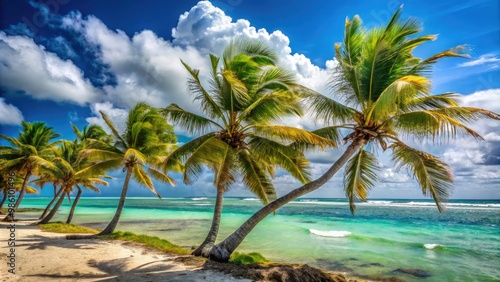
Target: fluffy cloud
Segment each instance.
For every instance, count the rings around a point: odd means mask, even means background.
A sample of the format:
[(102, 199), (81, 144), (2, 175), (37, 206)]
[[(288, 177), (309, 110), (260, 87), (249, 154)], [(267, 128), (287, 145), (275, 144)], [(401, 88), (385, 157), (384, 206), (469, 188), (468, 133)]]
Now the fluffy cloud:
[(13, 125), (19, 125), (24, 118), (20, 110), (16, 107), (11, 104), (6, 103), (4, 98), (0, 98), (0, 124)]
[(130, 37), (120, 30), (110, 30), (104, 23), (94, 16), (84, 18), (78, 13), (73, 13), (63, 19), (63, 25), (66, 29), (78, 32), (87, 45), (95, 49), (101, 62), (109, 67), (109, 71), (116, 79), (116, 84), (105, 85), (103, 89), (106, 94), (106, 100), (122, 107), (130, 107), (139, 102), (146, 102), (155, 106), (165, 106), (171, 103), (176, 103), (190, 110), (197, 110), (196, 104), (192, 103), (193, 98), (187, 93), (186, 84), (188, 74), (182, 65), (179, 59), (183, 60), (194, 68), (208, 69), (208, 58), (192, 47), (179, 47), (159, 37), (150, 30), (145, 30)]
[(22, 91), (31, 96), (37, 99), (46, 99), (64, 102), (70, 102), (82, 105), (89, 102), (97, 101), (99, 96), (100, 91), (93, 86), (88, 80), (84, 78), (82, 71), (70, 61), (60, 59), (56, 54), (46, 51), (44, 47), (36, 44), (33, 39), (25, 36), (9, 36), (0, 30), (0, 78), (3, 86), (16, 91)]
[(114, 124), (119, 132), (124, 132), (125, 128), (126, 121), (128, 117), (128, 111), (124, 109), (119, 108), (115, 108), (112, 103), (108, 102), (103, 103), (96, 103), (91, 105), (90, 108), (92, 113), (91, 117), (86, 118), (86, 121), (90, 124), (96, 124), (102, 127), (109, 133), (111, 132), (102, 117), (101, 112), (105, 113)]
[[(189, 11), (180, 16), (177, 27), (172, 30), (173, 43), (180, 46), (193, 46), (204, 52), (209, 52), (220, 55), (221, 52), (231, 39), (238, 37), (253, 39), (257, 39), (266, 42), (276, 50), (277, 50), (282, 64), (289, 69), (297, 73), (297, 77), (300, 83), (322, 93), (326, 93), (326, 85), (331, 74), (326, 70), (314, 65), (307, 57), (302, 54), (292, 54), (289, 38), (278, 30), (270, 33), (264, 28), (257, 29), (256, 27), (251, 26), (250, 22), (244, 19), (239, 19), (234, 21), (220, 9), (213, 6), (209, 1), (200, 1), (197, 5), (193, 6)], [(335, 64), (333, 60), (326, 63), (328, 68), (332, 68)]]

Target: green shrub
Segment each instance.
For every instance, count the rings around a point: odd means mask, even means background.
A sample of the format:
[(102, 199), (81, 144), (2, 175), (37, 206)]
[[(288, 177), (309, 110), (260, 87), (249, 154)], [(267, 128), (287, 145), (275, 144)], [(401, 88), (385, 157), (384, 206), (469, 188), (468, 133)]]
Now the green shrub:
[(256, 264), (268, 262), (268, 260), (261, 254), (256, 252), (248, 253), (242, 253), (236, 252), (231, 255), (230, 260), (231, 262), (239, 264)]

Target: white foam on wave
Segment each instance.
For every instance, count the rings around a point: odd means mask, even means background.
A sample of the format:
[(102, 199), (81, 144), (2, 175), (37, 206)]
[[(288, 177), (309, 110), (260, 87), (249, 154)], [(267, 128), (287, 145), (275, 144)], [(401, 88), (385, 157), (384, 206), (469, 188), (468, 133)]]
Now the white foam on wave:
[(199, 198), (192, 198), (193, 201), (197, 201), (206, 200), (209, 198), (203, 197)]
[(426, 249), (430, 249), (430, 250), (442, 245), (438, 244), (424, 244), (424, 246)]
[(313, 229), (309, 229), (310, 233), (318, 236), (329, 237), (340, 238), (348, 236), (352, 234), (351, 232), (347, 231), (324, 231)]
[(195, 204), (193, 205), (200, 206), (210, 206), (213, 204)]
[(247, 201), (257, 201), (260, 199), (254, 198), (245, 198), (242, 200)]
[(291, 203), (298, 204), (306, 204), (323, 205), (348, 205), (348, 203), (340, 202), (336, 202), (322, 201), (306, 200), (303, 200), (299, 201), (294, 201)]
[(390, 201), (383, 201), (381, 200), (377, 201), (373, 201), (371, 200), (364, 203), (360, 203), (362, 204), (373, 205), (388, 205), (394, 202)]

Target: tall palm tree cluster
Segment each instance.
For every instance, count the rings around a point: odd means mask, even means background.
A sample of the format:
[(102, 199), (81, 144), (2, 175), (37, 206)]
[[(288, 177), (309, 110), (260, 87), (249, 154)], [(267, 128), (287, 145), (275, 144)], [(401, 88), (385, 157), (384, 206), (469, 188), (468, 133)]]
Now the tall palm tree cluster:
[[(183, 173), (183, 181), (188, 185), (206, 169), (213, 172), (213, 184), (216, 196), (212, 223), (205, 239), (192, 254), (224, 262), (261, 220), (292, 200), (318, 189), (344, 167), (344, 190), (353, 214), (357, 200), (366, 200), (369, 191), (377, 181), (378, 162), (374, 152), (378, 150), (389, 151), (396, 166), (407, 169), (420, 185), (423, 194), (433, 198), (439, 211), (443, 210), (442, 203), (451, 195), (453, 179), (450, 167), (436, 156), (410, 146), (406, 140), (428, 141), (433, 142), (463, 134), (483, 139), (465, 123), (482, 118), (500, 119), (499, 115), (483, 109), (459, 106), (459, 95), (451, 93), (432, 94), (429, 73), (435, 63), (444, 57), (466, 57), (459, 46), (424, 59), (413, 57), (413, 50), (425, 42), (435, 40), (436, 36), (418, 35), (421, 30), (419, 22), (413, 19), (402, 21), (400, 8), (385, 27), (364, 30), (359, 16), (346, 20), (344, 41), (335, 46), (335, 57), (338, 64), (331, 78), (331, 97), (325, 96), (297, 83), (294, 74), (282, 67), (274, 50), (262, 42), (234, 39), (224, 50), (222, 56), (209, 55), (211, 69), (204, 79), (200, 72), (181, 61), (189, 75), (188, 88), (200, 106), (199, 113), (188, 112), (175, 103), (159, 109), (140, 103), (130, 110), (123, 132), (102, 112), (109, 134), (98, 125), (90, 125), (81, 131), (72, 124), (76, 140), (54, 140), (60, 136), (44, 123), (22, 123), (22, 130), (17, 138), (0, 135), (10, 146), (0, 146), (0, 181), (4, 199), (8, 196), (7, 174), (13, 170), (17, 176), (14, 187), (20, 191), (14, 210), (18, 208), (25, 193), (36, 192), (30, 183), (43, 187), (47, 184), (54, 186), (54, 197), (41, 216), (39, 223), (49, 223), (67, 196), (76, 193), (67, 222), (71, 221), (83, 188), (99, 192), (97, 185), (107, 185), (108, 172), (121, 169), (125, 176), (116, 212), (109, 224), (99, 235), (110, 235), (117, 226), (124, 206), (131, 178), (160, 197), (153, 182), (176, 185), (168, 173), (172, 171)], [(224, 240), (215, 245), (222, 217), (224, 194), (238, 182), (263, 202), (263, 207)], [(323, 175), (313, 180), (305, 151), (318, 147), (322, 149), (345, 147), (344, 152)], [(273, 181), (277, 168), (286, 172), (303, 184), (278, 198)], [(311, 131), (285, 125), (283, 121), (286, 117), (301, 116), (307, 112), (325, 127)], [(195, 138), (179, 147), (171, 124), (184, 128)], [(10, 214), (3, 220), (15, 220)]]

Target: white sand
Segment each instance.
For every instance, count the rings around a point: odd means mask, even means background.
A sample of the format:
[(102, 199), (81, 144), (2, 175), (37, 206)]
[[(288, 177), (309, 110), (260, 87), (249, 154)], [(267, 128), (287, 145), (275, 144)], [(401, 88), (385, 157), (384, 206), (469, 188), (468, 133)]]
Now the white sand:
[(63, 234), (52, 233), (42, 231), (35, 226), (29, 226), (22, 222), (17, 222), (15, 236), (15, 255), (15, 275), (8, 272), (9, 268), (7, 264), (10, 251), (8, 244), (10, 233), (8, 229), (9, 223), (0, 223), (0, 281), (123, 281), (215, 281), (219, 282), (240, 281), (250, 281), (252, 280), (236, 279), (228, 275), (208, 270), (203, 270), (198, 267), (185, 265), (173, 261), (175, 257), (141, 247), (136, 244), (118, 241), (92, 240), (66, 240)]

